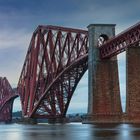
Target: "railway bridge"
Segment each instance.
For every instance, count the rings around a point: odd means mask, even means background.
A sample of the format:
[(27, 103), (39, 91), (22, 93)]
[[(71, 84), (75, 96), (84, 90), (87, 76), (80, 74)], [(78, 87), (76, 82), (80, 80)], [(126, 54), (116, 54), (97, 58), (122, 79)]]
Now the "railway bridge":
[[(140, 24), (139, 22), (121, 33), (115, 36), (115, 24), (90, 24), (88, 27), (88, 31), (77, 29), (68, 28), (48, 25), (49, 26), (40, 25), (33, 33), (26, 56), (21, 73), (17, 87), (17, 92), (13, 92), (13, 91), (6, 78), (0, 78), (0, 102), (1, 106), (0, 111), (0, 121), (10, 121), (11, 117), (13, 100), (18, 96), (20, 96), (22, 108), (22, 114), (24, 118), (46, 118), (52, 120), (61, 120), (65, 118), (71, 99), (78, 84), (87, 69), (89, 70), (88, 97), (88, 109), (87, 118), (85, 122), (89, 123), (98, 122), (131, 122), (133, 123), (140, 122), (140, 75), (139, 77), (140, 69)], [(126, 50), (126, 111), (124, 114), (122, 111), (120, 96), (117, 55)]]

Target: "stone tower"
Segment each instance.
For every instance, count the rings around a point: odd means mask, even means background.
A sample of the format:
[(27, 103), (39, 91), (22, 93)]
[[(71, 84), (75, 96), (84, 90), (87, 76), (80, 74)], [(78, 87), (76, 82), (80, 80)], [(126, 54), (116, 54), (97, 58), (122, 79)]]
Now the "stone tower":
[(88, 51), (89, 56), (88, 60), (89, 78), (88, 86), (89, 91), (88, 108), (88, 113), (87, 122), (92, 123), (97, 122), (120, 122), (121, 120), (122, 114), (122, 110), (120, 96), (119, 79), (118, 74), (118, 70), (117, 57), (113, 57), (108, 59), (100, 60), (99, 48), (101, 44), (111, 38), (115, 35), (115, 25), (113, 24), (92, 24), (88, 26), (89, 38), (89, 53)]

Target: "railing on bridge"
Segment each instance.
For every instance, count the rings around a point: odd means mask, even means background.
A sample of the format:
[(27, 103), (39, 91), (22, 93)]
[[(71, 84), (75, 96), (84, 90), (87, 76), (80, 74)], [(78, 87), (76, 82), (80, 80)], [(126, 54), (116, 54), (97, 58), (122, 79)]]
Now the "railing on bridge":
[(100, 47), (100, 54), (102, 59), (107, 58), (109, 58), (118, 54), (126, 50), (126, 48), (136, 46), (140, 46), (140, 22), (138, 23), (124, 31), (113, 38), (108, 40), (106, 43), (101, 46)]

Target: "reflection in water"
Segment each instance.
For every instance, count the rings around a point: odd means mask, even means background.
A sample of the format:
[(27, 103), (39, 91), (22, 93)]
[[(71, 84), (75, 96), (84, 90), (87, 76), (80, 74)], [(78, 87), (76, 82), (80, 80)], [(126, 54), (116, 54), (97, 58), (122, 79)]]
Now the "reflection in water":
[(53, 125), (48, 124), (30, 125), (20, 125), (16, 124), (6, 125), (1, 124), (0, 127), (0, 139), (5, 140), (126, 140), (136, 140), (140, 139), (140, 126), (138, 125), (120, 124), (104, 124), (92, 125), (87, 124), (73, 123), (74, 124), (69, 124), (59, 125), (61, 124)]
[(134, 132), (133, 130), (131, 134), (137, 137), (140, 137), (140, 130), (135, 130)]
[(119, 126), (121, 124), (115, 123), (113, 124), (109, 123), (111, 124), (106, 124), (100, 123), (102, 124), (98, 124), (94, 125), (94, 128), (102, 128), (100, 129), (107, 128), (105, 129), (110, 128), (115, 128)]
[(117, 135), (118, 133), (114, 130), (97, 130), (99, 131), (95, 130), (94, 132), (94, 136), (99, 137), (113, 137)]

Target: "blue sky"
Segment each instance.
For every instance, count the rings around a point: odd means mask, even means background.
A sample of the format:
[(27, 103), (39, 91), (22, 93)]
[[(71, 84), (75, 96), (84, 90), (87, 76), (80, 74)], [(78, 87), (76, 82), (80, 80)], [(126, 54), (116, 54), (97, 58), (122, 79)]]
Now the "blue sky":
[[(13, 87), (16, 87), (20, 74), (25, 57), (26, 53), (32, 34), (36, 27), (40, 24), (58, 25), (62, 26), (78, 28), (87, 29), (87, 26), (92, 23), (113, 23), (117, 24), (116, 29), (116, 34), (122, 31), (128, 27), (138, 22), (140, 18), (139, 16), (140, 10), (140, 0), (129, 0), (125, 1), (121, 0), (64, 0), (6, 0), (0, 0), (0, 76), (6, 76), (10, 82)], [(86, 112), (87, 108), (88, 82), (87, 73), (86, 73), (76, 90), (74, 95), (72, 99), (72, 103), (70, 105), (69, 112)], [(125, 97), (124, 99), (125, 93), (125, 66), (124, 68), (125, 60), (125, 54), (121, 54), (119, 57), (119, 65), (120, 77), (121, 93), (123, 104), (124, 106)], [(20, 105), (19, 104), (19, 99), (16, 99), (14, 106), (14, 110), (18, 110)]]

